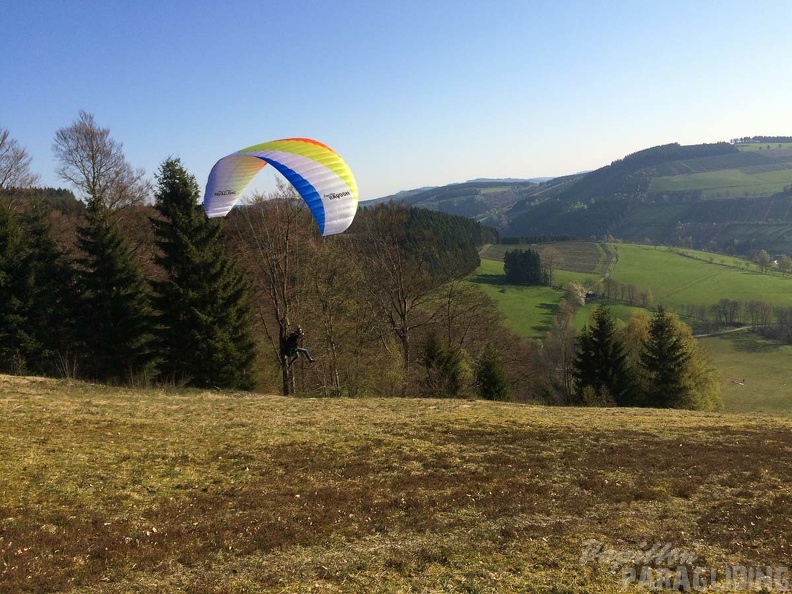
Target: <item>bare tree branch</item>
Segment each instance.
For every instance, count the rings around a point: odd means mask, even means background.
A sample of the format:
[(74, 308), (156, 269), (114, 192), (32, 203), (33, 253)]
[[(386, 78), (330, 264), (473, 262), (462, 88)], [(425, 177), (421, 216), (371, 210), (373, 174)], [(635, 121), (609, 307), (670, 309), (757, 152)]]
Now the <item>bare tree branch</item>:
[(98, 127), (93, 115), (81, 110), (78, 119), (71, 125), (57, 131), (53, 147), (53, 151), (59, 163), (57, 170), (59, 177), (74, 186), (89, 201), (97, 200), (109, 209), (116, 209), (144, 203), (151, 192), (151, 182), (145, 179), (145, 172), (141, 169), (135, 169), (124, 159), (123, 144), (110, 138), (110, 129)]
[(39, 176), (30, 171), (31, 158), (15, 139), (11, 138), (8, 129), (0, 127), (0, 193), (11, 188), (24, 188), (32, 186), (38, 182)]

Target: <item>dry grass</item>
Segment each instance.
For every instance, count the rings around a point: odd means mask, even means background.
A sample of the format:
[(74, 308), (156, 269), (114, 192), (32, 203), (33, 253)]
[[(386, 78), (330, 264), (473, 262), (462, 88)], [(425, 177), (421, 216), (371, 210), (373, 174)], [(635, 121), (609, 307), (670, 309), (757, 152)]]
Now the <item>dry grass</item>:
[(788, 565), (792, 522), (792, 424), (789, 420), (669, 411), (549, 408), (470, 401), (426, 400), (314, 400), (213, 393), (135, 391), (31, 378), (0, 378), (0, 592), (407, 592), (619, 592), (622, 585), (606, 564), (579, 564), (584, 540), (595, 539), (614, 549), (633, 549), (641, 543), (667, 543), (695, 553), (701, 566)]

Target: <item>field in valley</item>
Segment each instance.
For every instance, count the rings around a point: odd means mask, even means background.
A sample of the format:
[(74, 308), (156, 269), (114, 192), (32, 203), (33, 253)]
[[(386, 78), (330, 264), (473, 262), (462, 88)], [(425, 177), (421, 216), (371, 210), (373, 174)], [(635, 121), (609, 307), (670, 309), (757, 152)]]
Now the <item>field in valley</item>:
[[(775, 273), (762, 274), (755, 264), (734, 257), (691, 250), (624, 244), (609, 244), (611, 277), (618, 282), (651, 289), (654, 305), (662, 304), (673, 311), (680, 311), (684, 305), (710, 305), (725, 297), (744, 301), (761, 300), (777, 305), (792, 305), (792, 278)], [(743, 332), (710, 337), (702, 340), (721, 376), (722, 394), (727, 411), (792, 415), (792, 384), (789, 380), (789, 371), (792, 367), (792, 348), (749, 332)], [(544, 287), (517, 287), (504, 284), (502, 262), (484, 259), (476, 277), (488, 294), (496, 300), (509, 326), (521, 335), (531, 338), (541, 338), (550, 328), (564, 292)], [(579, 271), (559, 270), (554, 274), (555, 282), (562, 285), (571, 280), (582, 282), (596, 280), (606, 261), (602, 256), (602, 246), (591, 242), (563, 242), (556, 244), (541, 244), (535, 248), (551, 246), (569, 262), (576, 253), (579, 262), (587, 262)], [(605, 304), (617, 319), (625, 321), (636, 311), (650, 312), (638, 306), (614, 301), (596, 300), (576, 310), (575, 326), (582, 329), (596, 304)], [(483, 252), (483, 257), (497, 256), (492, 247)], [(512, 246), (512, 249), (523, 249), (528, 246)], [(504, 251), (508, 246), (496, 246)], [(687, 320), (696, 326), (696, 320)]]
[(792, 277), (783, 277), (776, 273), (761, 274), (753, 263), (746, 268), (743, 260), (689, 250), (677, 251), (669, 248), (623, 244), (615, 244), (618, 260), (610, 277), (621, 283), (651, 288), (654, 302), (675, 310), (687, 304), (696, 305), (710, 305), (725, 297), (741, 301), (760, 300), (776, 305), (792, 305)]
[(531, 248), (539, 252), (540, 256), (547, 250), (552, 250), (556, 255), (558, 260), (557, 265), (558, 270), (587, 275), (601, 275), (605, 273), (612, 261), (612, 252), (607, 244), (583, 241), (568, 241), (526, 245), (495, 244), (486, 246), (482, 251), (482, 259), (496, 261), (502, 264), (506, 251)]
[(789, 371), (792, 367), (792, 346), (770, 340), (749, 332), (732, 332), (715, 337), (703, 338), (701, 342), (712, 358), (720, 373), (721, 391), (726, 411), (748, 414), (760, 412), (762, 413), (792, 416), (792, 376)]
[(492, 260), (482, 259), (480, 267), (472, 281), (480, 287), (485, 293), (496, 301), (508, 327), (522, 336), (537, 337), (542, 336), (549, 328), (558, 310), (558, 304), (563, 296), (563, 291), (549, 287), (533, 287), (510, 285), (506, 283), (503, 271), (503, 263)]
[[(0, 376), (0, 592), (220, 592), (477, 592), (606, 593), (622, 591), (621, 574), (641, 567), (611, 568), (611, 554), (668, 546), (686, 555), (686, 572), (699, 567), (723, 572), (726, 567), (788, 566), (792, 513), (792, 421), (768, 416), (693, 413), (681, 411), (552, 408), (476, 401), (418, 399), (300, 399), (258, 395), (120, 389), (61, 381)], [(646, 562), (651, 570), (679, 567), (679, 559)]]
[[(624, 285), (633, 285), (640, 290), (648, 289), (652, 296), (652, 306), (662, 305), (670, 310), (680, 312), (688, 305), (712, 305), (725, 298), (746, 302), (758, 300), (777, 306), (792, 306), (792, 276), (783, 276), (775, 270), (762, 274), (756, 264), (734, 257), (692, 250), (629, 244), (599, 244), (591, 242), (561, 242), (528, 246), (510, 246), (515, 249), (554, 249), (560, 263), (553, 276), (555, 286), (564, 286), (573, 279), (586, 285), (596, 283), (606, 273), (615, 281)], [(526, 336), (540, 337), (548, 326), (546, 312), (555, 310), (564, 293), (543, 288), (510, 286), (505, 283), (502, 260), (496, 260), (509, 246), (487, 246), (482, 253), (482, 263), (473, 281), (489, 287), (488, 293), (501, 302), (502, 310), (516, 331)], [(622, 319), (626, 319), (638, 304), (612, 304)], [(518, 291), (524, 301), (515, 299)], [(587, 315), (579, 314), (581, 320), (585, 321)], [(511, 292), (511, 298), (503, 297)]]

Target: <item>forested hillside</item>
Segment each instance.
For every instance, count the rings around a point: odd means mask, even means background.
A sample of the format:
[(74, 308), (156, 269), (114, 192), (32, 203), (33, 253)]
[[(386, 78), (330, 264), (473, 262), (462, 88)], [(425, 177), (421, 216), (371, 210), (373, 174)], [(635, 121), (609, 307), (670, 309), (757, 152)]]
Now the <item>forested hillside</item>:
[[(441, 352), (456, 356), (457, 395), (473, 390), (472, 364), (495, 335), (507, 335), (486, 297), (455, 282), (479, 266), (478, 247), (494, 240), (489, 229), (469, 219), (390, 203), (360, 210), (350, 231), (340, 236), (321, 238), (308, 210), (289, 186), (276, 195), (258, 198), (221, 222), (205, 220), (194, 179), (169, 160), (160, 172), (156, 207), (141, 204), (112, 210), (92, 201), (87, 205), (68, 192), (32, 189), (0, 196), (0, 285), (4, 303), (0, 325), (0, 372), (65, 376), (116, 383), (154, 383), (281, 390), (320, 395), (419, 394), (429, 390), (424, 347), (438, 336)], [(318, 362), (314, 366), (300, 361), (282, 365), (279, 337), (299, 324), (306, 333), (305, 342)], [(246, 355), (228, 347), (245, 339), (232, 328), (242, 321), (251, 330), (257, 356), (244, 363)], [(225, 255), (215, 251), (213, 236), (223, 240)], [(246, 301), (248, 314), (234, 309), (238, 300)], [(514, 378), (522, 373), (514, 362)]]
[(748, 256), (763, 248), (773, 254), (792, 253), (792, 137), (756, 136), (718, 143), (684, 146), (675, 143), (642, 150), (594, 171), (557, 178), (542, 183), (488, 182), (471, 182), (421, 190), (392, 197), (411, 204), (473, 218), (497, 229), (502, 237), (543, 236), (564, 236), (582, 239), (612, 237), (630, 242), (647, 242), (697, 248)]
[(511, 218), (505, 235), (566, 234), (582, 237), (610, 235), (626, 241), (647, 241), (744, 254), (760, 249), (778, 252), (792, 251), (792, 149), (783, 137), (768, 141), (759, 151), (754, 142), (745, 146), (727, 143), (687, 146), (674, 144), (641, 151), (581, 177), (562, 193)]

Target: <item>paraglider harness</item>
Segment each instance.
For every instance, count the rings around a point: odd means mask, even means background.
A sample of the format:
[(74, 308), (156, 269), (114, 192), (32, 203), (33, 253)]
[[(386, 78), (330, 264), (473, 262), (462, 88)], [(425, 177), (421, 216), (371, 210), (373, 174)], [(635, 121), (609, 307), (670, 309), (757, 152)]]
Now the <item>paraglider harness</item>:
[(288, 362), (290, 366), (301, 354), (305, 355), (310, 363), (314, 363), (314, 360), (307, 349), (302, 346), (302, 341), (304, 334), (301, 327), (298, 327), (287, 335), (283, 341), (282, 348), (282, 353), (284, 357), (289, 359)]

